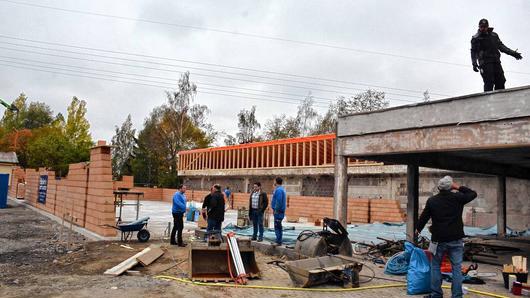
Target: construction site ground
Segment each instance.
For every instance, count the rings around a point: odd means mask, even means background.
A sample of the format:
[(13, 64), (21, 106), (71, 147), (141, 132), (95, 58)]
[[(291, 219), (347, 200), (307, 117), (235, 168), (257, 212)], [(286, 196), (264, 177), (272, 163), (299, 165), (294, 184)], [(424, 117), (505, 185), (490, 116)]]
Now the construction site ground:
[[(140, 243), (133, 241), (127, 243), (132, 249), (123, 247), (119, 241), (86, 241), (80, 234), (74, 233), (70, 236), (71, 248), (66, 248), (68, 234), (60, 224), (22, 205), (9, 204), (9, 208), (0, 210), (0, 297), (247, 297), (260, 295), (278, 297), (407, 297), (405, 287), (367, 290), (355, 292), (330, 293), (283, 290), (214, 287), (200, 286), (157, 279), (156, 275), (168, 275), (178, 277), (187, 277), (188, 248), (179, 248), (167, 245), (167, 241), (156, 237), (147, 243)], [(160, 246), (167, 251), (163, 256), (148, 267), (135, 267), (139, 272), (139, 276), (125, 275), (114, 277), (102, 275), (105, 270), (114, 266), (148, 246), (153, 244)], [(248, 283), (252, 285), (289, 287), (293, 286), (287, 273), (275, 266), (266, 263), (278, 258), (257, 253), (257, 261), (263, 276), (260, 280), (252, 280)], [(503, 287), (500, 275), (495, 278), (486, 280), (487, 285), (473, 285), (468, 287), (478, 290), (510, 296)], [(405, 281), (404, 277), (384, 275), (380, 266), (364, 262), (375, 271), (376, 277)], [(396, 281), (377, 279), (361, 284), (361, 286), (371, 286), (396, 283)], [(499, 267), (480, 264), (481, 272), (499, 272)], [(361, 280), (365, 282), (372, 273), (369, 269), (363, 269)], [(480, 295), (471, 294), (467, 297), (480, 297)], [(446, 289), (448, 297), (450, 292)]]

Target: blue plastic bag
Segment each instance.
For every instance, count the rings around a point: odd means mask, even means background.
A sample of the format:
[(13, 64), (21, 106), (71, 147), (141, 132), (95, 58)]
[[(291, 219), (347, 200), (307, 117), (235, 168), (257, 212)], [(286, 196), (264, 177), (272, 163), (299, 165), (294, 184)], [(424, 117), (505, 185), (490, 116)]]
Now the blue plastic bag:
[(407, 274), (407, 294), (411, 295), (431, 293), (431, 284), (430, 263), (426, 255), (422, 249), (415, 247), (412, 243), (406, 242), (405, 245), (405, 251), (410, 253), (410, 259), (409, 266)]

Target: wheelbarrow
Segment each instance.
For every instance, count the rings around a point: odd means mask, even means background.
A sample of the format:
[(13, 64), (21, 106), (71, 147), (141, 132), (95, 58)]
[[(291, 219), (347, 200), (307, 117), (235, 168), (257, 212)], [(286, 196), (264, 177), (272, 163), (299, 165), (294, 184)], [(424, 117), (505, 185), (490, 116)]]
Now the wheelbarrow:
[(146, 242), (150, 239), (150, 234), (146, 227), (149, 219), (149, 217), (145, 217), (128, 223), (119, 223), (115, 226), (108, 226), (121, 231), (121, 241), (126, 242), (131, 239), (134, 232), (137, 232), (137, 237), (139, 242)]

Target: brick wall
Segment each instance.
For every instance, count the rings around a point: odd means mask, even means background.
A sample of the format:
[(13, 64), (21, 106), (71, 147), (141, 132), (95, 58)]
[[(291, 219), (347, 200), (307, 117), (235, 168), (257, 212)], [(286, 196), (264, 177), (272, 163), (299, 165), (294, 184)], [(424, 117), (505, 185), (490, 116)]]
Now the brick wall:
[(113, 181), (113, 188), (114, 190), (125, 189), (132, 189), (134, 186), (134, 176), (122, 176), (122, 179)]
[[(110, 147), (100, 140), (97, 146), (91, 149), (90, 162), (70, 164), (68, 176), (64, 178), (56, 178), (54, 172), (41, 169), (29, 169), (23, 170), (26, 183), (25, 199), (27, 203), (37, 208), (59, 217), (72, 218), (75, 225), (85, 228), (101, 236), (115, 236), (117, 231), (104, 225), (115, 225), (115, 215)], [(38, 203), (38, 192), (40, 175), (48, 175), (48, 183), (45, 203)], [(10, 194), (13, 198), (16, 190), (16, 184), (10, 188)], [(20, 169), (15, 169), (13, 176), (17, 175), (21, 176)]]

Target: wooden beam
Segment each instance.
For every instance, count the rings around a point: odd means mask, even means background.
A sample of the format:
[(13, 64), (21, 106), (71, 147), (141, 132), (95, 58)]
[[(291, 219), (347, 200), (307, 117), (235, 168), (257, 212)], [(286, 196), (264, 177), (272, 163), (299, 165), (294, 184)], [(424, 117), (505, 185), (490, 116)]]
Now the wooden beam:
[(270, 150), (271, 146), (267, 146), (266, 159), (266, 166), (267, 168), (270, 167), (270, 160), (269, 158), (270, 154)]
[(406, 228), (407, 236), (407, 240), (413, 243), (417, 243), (417, 237), (415, 232), (417, 225), (418, 220), (419, 198), (419, 167), (416, 165), (408, 165), (407, 168), (407, 224)]
[(506, 176), (497, 176), (498, 183), (497, 196), (497, 238), (506, 238), (506, 229), (507, 225), (506, 216)]
[(277, 150), (277, 165), (275, 166), (280, 167), (281, 165), (281, 148), (279, 144), (276, 146)]
[(335, 162), (335, 153), (336, 139), (333, 139), (331, 145), (331, 163), (334, 164)]
[(316, 164), (314, 165), (318, 165), (317, 166), (321, 164), (320, 162), (321, 158), (320, 153), (320, 141), (317, 140), (316, 143), (317, 151), (316, 149), (316, 154), (317, 158), (316, 159)]
[(272, 167), (275, 167), (276, 157), (276, 146), (272, 146)]
[(300, 157), (299, 144), (297, 141), (296, 146), (296, 166), (298, 167), (300, 164)]
[(246, 163), (245, 167), (248, 168), (250, 168), (250, 149), (252, 148), (246, 148)]
[(286, 167), (287, 165), (287, 144), (283, 144), (283, 166)]
[(328, 162), (327, 147), (328, 147), (327, 145), (328, 141), (326, 140), (323, 141), (324, 147), (324, 160), (323, 164), (326, 165)]
[(289, 148), (289, 154), (290, 156), (289, 161), (290, 159), (289, 166), (292, 167), (293, 165), (293, 145), (291, 142), (289, 145), (290, 150)]
[(303, 147), (302, 145), (303, 149), (302, 164), (302, 166), (304, 166), (306, 165), (306, 142), (303, 142)]
[(347, 225), (348, 203), (347, 197), (348, 191), (348, 179), (347, 172), (348, 166), (346, 161), (346, 157), (342, 156), (336, 156), (335, 161), (336, 159), (334, 175), (335, 176), (334, 191), (333, 215), (345, 228)]
[(309, 144), (309, 165), (312, 166), (313, 166), (313, 142), (310, 141)]
[(255, 148), (253, 147), (251, 148), (250, 149), (251, 153), (251, 157), (250, 168), (254, 168), (255, 166), (255, 152), (254, 154)]
[(260, 154), (261, 156), (260, 167), (263, 168), (265, 167), (264, 159), (265, 155), (265, 147), (261, 147), (261, 154)]

